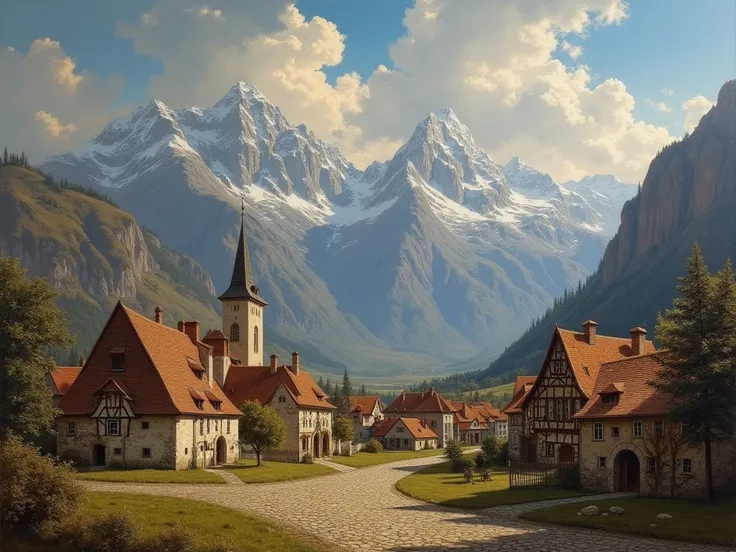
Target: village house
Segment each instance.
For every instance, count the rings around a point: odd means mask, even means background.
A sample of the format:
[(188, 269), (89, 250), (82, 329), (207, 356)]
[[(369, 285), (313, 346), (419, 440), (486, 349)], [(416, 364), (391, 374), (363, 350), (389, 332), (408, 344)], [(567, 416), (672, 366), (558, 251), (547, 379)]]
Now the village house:
[(354, 440), (359, 441), (368, 441), (371, 437), (372, 428), (379, 422), (383, 420), (383, 412), (384, 406), (379, 396), (349, 396), (350, 414), (353, 424)]
[(516, 397), (504, 410), (510, 417), (510, 458), (518, 460), (570, 463), (579, 461), (580, 422), (573, 417), (591, 397), (600, 366), (604, 363), (655, 352), (654, 345), (645, 339), (647, 330), (637, 327), (630, 330), (630, 339), (597, 335), (597, 323), (590, 320), (583, 323), (583, 333), (556, 328), (541, 370), (531, 386), (521, 397)]
[[(616, 492), (634, 492), (651, 495), (668, 496), (703, 496), (705, 492), (705, 454), (703, 445), (691, 445), (685, 441), (681, 424), (668, 421), (667, 415), (672, 402), (671, 397), (654, 389), (649, 382), (655, 379), (661, 367), (657, 354), (647, 354), (604, 364), (600, 367), (590, 399), (574, 417), (580, 424), (580, 468), (582, 486), (587, 489)], [(714, 443), (712, 461), (716, 488), (731, 489), (736, 482), (736, 442), (728, 444)]]
[(81, 371), (84, 361), (81, 357), (79, 366), (56, 366), (52, 372), (47, 377), (47, 384), (52, 392), (52, 405), (57, 409), (62, 398), (74, 382)]
[(408, 417), (422, 420), (426, 419), (430, 427), (439, 437), (438, 446), (445, 447), (449, 441), (454, 438), (453, 421), (453, 415), (454, 409), (451, 404), (440, 396), (431, 386), (427, 392), (402, 392), (384, 411), (384, 415), (396, 417)]
[(516, 376), (512, 398), (506, 406), (501, 411), (507, 418), (507, 425), (506, 429), (509, 446), (509, 457), (513, 460), (521, 460), (521, 445), (523, 437), (523, 416), (522, 405), (524, 400), (531, 390), (536, 380), (536, 376)]
[[(75, 459), (79, 464), (131, 468), (189, 469), (236, 461), (238, 457), (238, 420), (240, 412), (226, 397), (216, 378), (226, 360), (218, 356), (211, 344), (199, 340), (199, 322), (180, 322), (177, 330), (163, 325), (163, 311), (157, 307), (153, 321), (117, 302), (108, 320), (83, 367), (58, 404), (63, 413), (57, 420), (57, 453), (63, 458)], [(65, 387), (63, 380), (71, 379), (72, 371), (63, 370), (53, 378), (62, 394)]]
[(488, 424), (489, 429), (488, 433), (497, 437), (502, 440), (506, 440), (508, 436), (508, 432), (507, 423), (508, 417), (498, 409), (494, 407), (491, 403), (478, 401), (471, 401), (466, 403), (472, 408), (478, 411), (481, 416), (485, 419)]
[(493, 407), (490, 403), (478, 401), (474, 402), (454, 401), (451, 403), (454, 410), (453, 415), (454, 433), (461, 443), (468, 444), (479, 444), (489, 435), (497, 435), (497, 425), (502, 416), (499, 410)]
[(426, 449), (434, 449), (438, 448), (438, 436), (429, 426), (427, 420), (420, 420), (415, 418), (401, 417), (389, 417), (381, 422), (374, 434), (375, 438), (381, 441), (385, 449), (390, 450), (407, 450), (416, 451)]

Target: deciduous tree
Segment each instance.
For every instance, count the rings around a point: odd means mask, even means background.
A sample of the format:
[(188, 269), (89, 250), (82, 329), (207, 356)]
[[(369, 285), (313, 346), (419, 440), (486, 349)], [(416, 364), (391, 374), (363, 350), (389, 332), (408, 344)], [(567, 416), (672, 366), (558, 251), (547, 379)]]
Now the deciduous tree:
[(239, 441), (251, 446), (255, 452), (258, 466), (262, 465), (261, 455), (264, 450), (278, 448), (283, 442), (286, 436), (286, 424), (275, 409), (267, 405), (262, 405), (257, 401), (247, 401), (241, 408), (243, 413), (239, 420)]
[(349, 417), (338, 415), (335, 419), (333, 426), (333, 438), (339, 442), (348, 441), (352, 441), (353, 437), (353, 424)]

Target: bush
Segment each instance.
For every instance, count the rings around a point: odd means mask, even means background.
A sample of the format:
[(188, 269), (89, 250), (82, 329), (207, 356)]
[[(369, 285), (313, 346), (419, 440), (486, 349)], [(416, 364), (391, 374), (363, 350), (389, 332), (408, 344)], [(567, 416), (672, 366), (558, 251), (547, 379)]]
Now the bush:
[(464, 472), (468, 470), (472, 473), (473, 468), (474, 464), (473, 460), (466, 456), (462, 456), (457, 462), (453, 471), (459, 473)]
[(485, 465), (490, 467), (497, 464), (501, 449), (501, 445), (497, 437), (493, 435), (489, 435), (482, 441), (481, 449), (484, 456)]
[(371, 453), (378, 453), (383, 451), (383, 446), (376, 438), (371, 438), (366, 445), (365, 451)]
[(16, 532), (49, 538), (56, 534), (62, 521), (75, 514), (81, 501), (83, 492), (80, 486), (74, 478), (70, 467), (55, 461), (52, 457), (41, 456), (35, 447), (24, 444), (17, 438), (9, 438), (0, 445), (0, 526), (9, 533)]
[(444, 457), (449, 461), (452, 472), (460, 472), (464, 470), (464, 465), (461, 461), (464, 457), (460, 443), (456, 440), (453, 439), (448, 442), (445, 448)]
[(501, 466), (508, 465), (509, 459), (509, 448), (508, 441), (504, 441), (502, 445), (498, 455), (496, 459), (496, 465)]
[(175, 527), (147, 539), (140, 544), (139, 549), (140, 552), (154, 551), (157, 552), (193, 552), (196, 550), (192, 534), (184, 528), (180, 527)]
[(63, 552), (134, 552), (153, 549), (141, 546), (137, 526), (126, 512), (120, 511), (97, 517), (89, 518), (78, 516), (70, 523), (65, 523), (57, 542), (58, 548)]
[(480, 470), (484, 469), (487, 465), (486, 457), (485, 456), (483, 452), (481, 450), (476, 456), (474, 462), (475, 462), (475, 466)]
[(314, 459), (312, 454), (308, 452), (303, 455), (301, 462), (305, 464), (312, 464), (314, 463)]

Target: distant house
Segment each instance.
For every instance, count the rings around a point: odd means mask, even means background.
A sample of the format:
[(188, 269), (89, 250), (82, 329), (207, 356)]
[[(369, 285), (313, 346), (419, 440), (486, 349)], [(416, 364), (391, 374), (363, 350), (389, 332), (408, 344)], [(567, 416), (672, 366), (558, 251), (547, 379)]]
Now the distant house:
[(350, 408), (350, 415), (352, 419), (354, 432), (354, 440), (361, 441), (368, 441), (371, 437), (371, 428), (378, 422), (382, 421), (384, 417), (383, 414), (384, 405), (378, 396), (349, 396)]
[(427, 392), (402, 392), (384, 411), (384, 415), (396, 417), (408, 417), (422, 420), (426, 419), (430, 427), (439, 437), (439, 446), (443, 447), (454, 438), (453, 421), (454, 407), (442, 397), (431, 387)]
[[(598, 372), (589, 401), (572, 417), (580, 423), (580, 454), (581, 482), (585, 488), (616, 492), (636, 492), (669, 496), (672, 490), (676, 496), (701, 496), (705, 494), (705, 454), (703, 445), (688, 445), (683, 438), (682, 427), (667, 420), (672, 398), (654, 389), (649, 382), (655, 379), (661, 367), (657, 354), (647, 354), (602, 364)], [(714, 443), (712, 449), (714, 483), (717, 489), (729, 489), (736, 484), (736, 439), (730, 443)]]
[(62, 397), (65, 395), (78, 376), (82, 369), (83, 362), (80, 366), (56, 366), (48, 377), (48, 384), (52, 392), (52, 404), (56, 407), (58, 407)]
[(513, 394), (511, 401), (500, 411), (507, 416), (507, 435), (509, 446), (509, 457), (513, 460), (519, 460), (523, 457), (521, 451), (523, 440), (523, 412), (522, 408), (523, 402), (526, 397), (531, 390), (536, 380), (536, 376), (517, 376), (515, 381)]
[(409, 450), (416, 451), (429, 448), (437, 449), (439, 437), (429, 426), (427, 420), (420, 420), (415, 418), (401, 417), (395, 418), (388, 418), (383, 421), (375, 432), (374, 437), (382, 442), (385, 449), (392, 450)]
[[(466, 402), (458, 402), (452, 401), (452, 405), (454, 409), (453, 415), (454, 433), (462, 444), (480, 444), (487, 435), (492, 433), (493, 418), (479, 406), (472, 405)], [(474, 403), (479, 405), (482, 403)]]
[(468, 405), (478, 411), (488, 424), (488, 433), (497, 437), (502, 440), (506, 440), (508, 436), (508, 424), (507, 426), (508, 417), (490, 403), (486, 402), (470, 401)]

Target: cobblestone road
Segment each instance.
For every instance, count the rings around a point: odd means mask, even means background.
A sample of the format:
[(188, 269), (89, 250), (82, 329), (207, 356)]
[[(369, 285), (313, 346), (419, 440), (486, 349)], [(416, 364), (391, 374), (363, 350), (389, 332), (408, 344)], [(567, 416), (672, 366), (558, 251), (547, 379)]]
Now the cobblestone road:
[(603, 552), (667, 552), (722, 551), (726, 548), (647, 539), (565, 527), (540, 525), (515, 520), (507, 508), (494, 513), (494, 509), (471, 513), (427, 504), (410, 499), (393, 488), (398, 480), (416, 470), (442, 459), (420, 458), (299, 481), (262, 485), (189, 485), (112, 483), (88, 481), (83, 483), (89, 490), (127, 492), (171, 496), (205, 501), (263, 516), (314, 534), (335, 546), (335, 550), (411, 552), (552, 552), (575, 550)]

